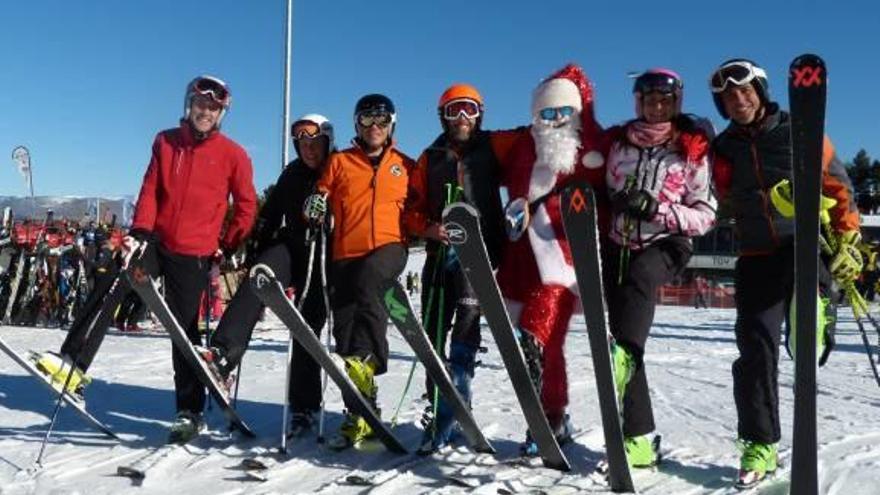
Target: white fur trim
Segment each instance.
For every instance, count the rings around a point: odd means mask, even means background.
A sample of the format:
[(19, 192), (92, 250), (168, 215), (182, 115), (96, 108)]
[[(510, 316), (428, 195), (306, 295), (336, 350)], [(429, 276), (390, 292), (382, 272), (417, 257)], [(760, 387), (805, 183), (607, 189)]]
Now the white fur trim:
[(568, 263), (559, 244), (548, 213), (543, 203), (536, 210), (532, 217), (528, 232), (530, 242), (542, 283), (547, 284), (556, 284), (566, 287), (574, 293), (578, 293), (576, 278), (573, 266)]
[(555, 78), (541, 84), (534, 90), (533, 94), (531, 111), (533, 116), (537, 115), (540, 110), (546, 108), (568, 106), (573, 106), (579, 113), (583, 107), (580, 92), (574, 82), (565, 78)]
[(589, 169), (595, 169), (601, 167), (605, 161), (603, 155), (597, 151), (590, 151), (584, 155), (581, 161), (584, 166)]

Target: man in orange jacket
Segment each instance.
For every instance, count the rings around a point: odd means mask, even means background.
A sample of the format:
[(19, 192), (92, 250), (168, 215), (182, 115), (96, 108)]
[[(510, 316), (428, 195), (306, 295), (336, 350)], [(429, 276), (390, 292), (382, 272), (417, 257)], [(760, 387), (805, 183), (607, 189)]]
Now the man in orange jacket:
[[(331, 156), (321, 177), (316, 185), (317, 193), (307, 198), (303, 214), (312, 221), (321, 222), (328, 209), (328, 203), (333, 216), (334, 234), (331, 283), (333, 288), (332, 306), (334, 317), (333, 333), (338, 354), (344, 358), (347, 372), (364, 396), (375, 405), (377, 396), (377, 388), (374, 377), (387, 371), (388, 345), (386, 337), (387, 317), (378, 300), (380, 284), (401, 274), (406, 264), (407, 252), (402, 224), (402, 215), (408, 189), (409, 174), (414, 165), (413, 160), (396, 149), (392, 138), (396, 122), (396, 111), (392, 101), (382, 94), (369, 94), (358, 100), (354, 113), (356, 136), (351, 147)], [(348, 412), (339, 434), (329, 444), (336, 450), (345, 449), (371, 436), (372, 430), (363, 418)]]

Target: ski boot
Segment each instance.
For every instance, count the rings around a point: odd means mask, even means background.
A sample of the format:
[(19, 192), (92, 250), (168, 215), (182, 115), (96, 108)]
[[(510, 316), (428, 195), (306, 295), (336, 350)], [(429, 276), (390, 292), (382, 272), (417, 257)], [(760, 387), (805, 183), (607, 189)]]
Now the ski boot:
[(624, 437), (624, 446), (627, 460), (630, 467), (637, 468), (648, 468), (656, 466), (660, 461), (659, 449), (660, 439), (659, 435), (651, 439), (646, 435), (631, 437)]
[(737, 489), (745, 489), (753, 487), (775, 472), (778, 461), (777, 445), (743, 440), (738, 440), (738, 447), (742, 453), (740, 460), (740, 468), (735, 486)]
[(179, 411), (175, 420), (170, 429), (167, 443), (172, 444), (185, 444), (197, 436), (206, 429), (202, 415), (188, 411)]
[(337, 435), (329, 440), (328, 447), (334, 450), (341, 451), (357, 445), (373, 436), (373, 430), (363, 417), (346, 411), (344, 420)]
[(626, 388), (632, 377), (635, 371), (635, 360), (631, 352), (619, 344), (613, 343), (611, 346), (612, 367), (614, 376), (615, 389), (617, 394), (618, 402), (622, 412), (623, 400)]
[(220, 347), (207, 347), (196, 345), (194, 348), (199, 356), (203, 359), (214, 378), (221, 386), (225, 395), (229, 397), (231, 391), (234, 387), (236, 377), (232, 372), (235, 367), (226, 357), (225, 352)]
[(43, 353), (38, 353), (31, 351), (30, 357), (36, 368), (47, 376), (53, 387), (60, 392), (65, 383), (67, 384), (66, 392), (74, 398), (81, 401), (84, 400), (84, 389), (93, 380), (89, 376), (78, 367), (74, 366), (72, 372), (69, 360), (56, 353), (48, 351)]
[[(364, 358), (353, 356), (348, 356), (344, 358), (346, 372), (354, 384), (364, 397), (379, 415), (380, 411), (376, 404), (378, 388), (375, 382), (374, 375), (377, 365), (371, 356)], [(373, 430), (363, 417), (346, 411), (346, 416), (336, 437), (329, 441), (330, 449), (341, 450), (352, 447), (373, 436)]]
[[(548, 418), (552, 430), (556, 441), (560, 447), (572, 441), (574, 430), (568, 414), (557, 415), (557, 419)], [(520, 446), (520, 454), (524, 457), (536, 457), (540, 454), (538, 446), (532, 437), (530, 431), (526, 432), (526, 440)]]
[[(458, 424), (454, 417), (454, 411), (447, 401), (440, 397), (437, 409), (437, 416), (426, 424), (421, 446), (417, 452), (422, 455), (426, 455), (441, 449), (456, 440), (459, 433)], [(474, 375), (476, 354), (478, 349), (464, 343), (453, 341), (450, 345), (450, 372), (453, 384), (464, 402), (470, 407), (471, 401), (471, 382)], [(429, 416), (432, 409), (430, 405), (426, 412)]]
[(303, 412), (293, 412), (291, 416), (290, 425), (287, 434), (287, 439), (303, 437), (311, 431), (315, 422), (313, 412), (308, 410)]

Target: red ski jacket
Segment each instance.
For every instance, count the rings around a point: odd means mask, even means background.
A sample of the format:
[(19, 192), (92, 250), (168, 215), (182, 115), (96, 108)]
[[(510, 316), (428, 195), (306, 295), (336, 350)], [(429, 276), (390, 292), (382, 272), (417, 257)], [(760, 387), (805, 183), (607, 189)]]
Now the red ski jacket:
[[(209, 256), (221, 246), (225, 249), (235, 249), (249, 232), (254, 221), (257, 205), (251, 161), (243, 148), (218, 131), (199, 141), (195, 139), (189, 125), (182, 123), (180, 127), (163, 131), (156, 136), (152, 150), (152, 158), (145, 174), (137, 203), (132, 229), (141, 229), (157, 235), (162, 245), (173, 253), (194, 256)], [(221, 237), (221, 231), (232, 194), (234, 211), (231, 221)]]

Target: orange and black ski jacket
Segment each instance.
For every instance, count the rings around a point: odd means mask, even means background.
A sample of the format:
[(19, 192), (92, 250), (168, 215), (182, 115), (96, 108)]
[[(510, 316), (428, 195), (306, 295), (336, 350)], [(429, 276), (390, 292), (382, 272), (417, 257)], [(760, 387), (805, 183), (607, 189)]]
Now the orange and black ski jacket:
[[(440, 135), (421, 155), (411, 175), (406, 210), (405, 224), (410, 235), (422, 237), (428, 226), (442, 222), (442, 212), (447, 202), (447, 185), (461, 187), (462, 196), (453, 200), (466, 202), (479, 209), (481, 229), (491, 260), (497, 260), (501, 247), (506, 238), (500, 193), (501, 163), (526, 128), (514, 130), (496, 131), (479, 130), (465, 146), (459, 149), (450, 144), (445, 133)], [(439, 247), (438, 241), (428, 240), (426, 249), (430, 254)]]
[(333, 258), (337, 260), (363, 256), (386, 244), (406, 242), (403, 225), (403, 214), (408, 188), (409, 175), (415, 164), (411, 158), (396, 149), (393, 144), (386, 148), (375, 166), (363, 150), (356, 144), (352, 147), (331, 155), (322, 176), (316, 184), (317, 191), (328, 195), (328, 201), (334, 220)]
[[(793, 242), (794, 224), (793, 219), (782, 217), (772, 204), (769, 190), (782, 179), (792, 179), (790, 128), (790, 116), (774, 105), (769, 115), (758, 125), (741, 126), (733, 122), (713, 141), (713, 181), (718, 201), (729, 201), (740, 243), (740, 255), (768, 254), (783, 246)], [(859, 215), (854, 201), (853, 188), (842, 163), (836, 156), (830, 140), (825, 137), (822, 164), (822, 193), (838, 201), (830, 211), (832, 227), (839, 232), (859, 229)]]

